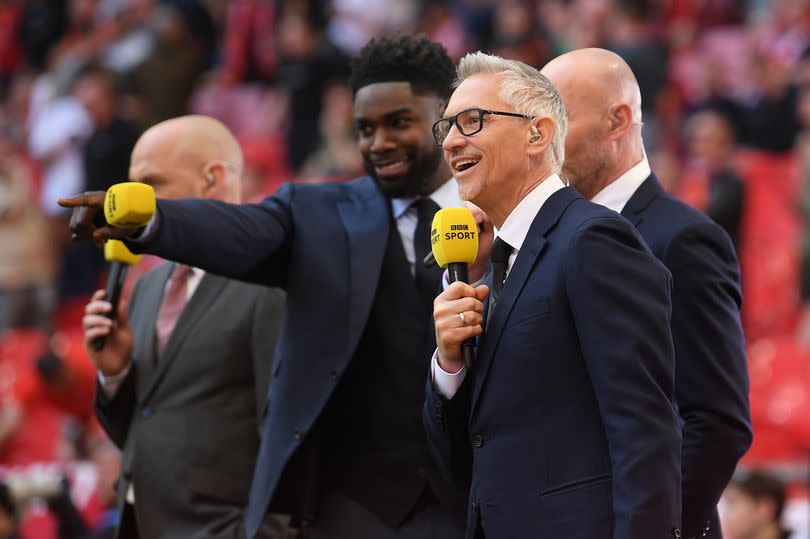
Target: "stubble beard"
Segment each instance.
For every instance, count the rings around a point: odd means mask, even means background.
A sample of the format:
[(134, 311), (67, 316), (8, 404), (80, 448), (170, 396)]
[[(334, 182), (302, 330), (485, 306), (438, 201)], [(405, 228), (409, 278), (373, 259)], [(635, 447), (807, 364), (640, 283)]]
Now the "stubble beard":
[(563, 178), (582, 195), (589, 200), (593, 198), (597, 193), (596, 191), (607, 168), (607, 162), (595, 153), (589, 158), (576, 160), (572, 162), (568, 157), (564, 163), (562, 173)]

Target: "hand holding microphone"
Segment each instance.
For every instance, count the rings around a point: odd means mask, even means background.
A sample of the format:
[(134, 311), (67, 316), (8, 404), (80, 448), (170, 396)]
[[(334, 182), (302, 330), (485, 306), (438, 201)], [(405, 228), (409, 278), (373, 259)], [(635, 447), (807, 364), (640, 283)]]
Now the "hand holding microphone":
[[(470, 202), (465, 202), (466, 207), (469, 208), (477, 225), (478, 239), (478, 253), (474, 263), (470, 264), (469, 270), (470, 282), (474, 283), (482, 280), (486, 273), (489, 263), (490, 254), (494, 238), (494, 228), (492, 222), (483, 211), (477, 206)], [(435, 256), (431, 250), (422, 262), (425, 267), (429, 267), (437, 265)]]
[[(115, 319), (128, 268), (137, 263), (142, 256), (131, 253), (123, 242), (116, 240), (108, 240), (104, 247), (105, 259), (111, 263), (105, 291), (105, 300), (110, 303), (111, 309), (106, 315), (111, 319)], [(101, 336), (92, 341), (92, 345), (95, 350), (100, 351), (105, 346), (106, 336)]]
[(439, 295), (434, 303), (434, 317), (440, 364), (442, 368), (448, 372), (457, 372), (462, 364), (468, 369), (472, 369), (475, 343), (474, 338), (482, 333), (483, 311), (483, 302), (488, 293), (488, 288), (485, 284), (474, 288), (468, 284), (469, 279), (468, 268), (475, 261), (478, 251), (478, 233), (476, 221), (469, 208), (445, 208), (435, 214), (431, 229), (431, 246), (436, 262), (440, 267), (448, 269), (450, 285)]
[(97, 291), (86, 308), (82, 322), (85, 335), (85, 347), (99, 370), (107, 376), (117, 374), (127, 366), (131, 355), (133, 339), (124, 305), (118, 305), (128, 268), (139, 260), (141, 256), (132, 254), (123, 243), (117, 240), (109, 240), (105, 245), (105, 258), (111, 262), (111, 267), (107, 282), (106, 289)]
[(150, 185), (137, 182), (124, 182), (112, 186), (106, 191), (98, 191), (88, 192), (58, 201), (60, 206), (73, 209), (70, 221), (70, 228), (73, 234), (73, 239), (91, 239), (100, 244), (109, 239), (123, 239), (134, 234), (138, 228), (145, 226), (152, 218), (156, 205), (155, 193)]

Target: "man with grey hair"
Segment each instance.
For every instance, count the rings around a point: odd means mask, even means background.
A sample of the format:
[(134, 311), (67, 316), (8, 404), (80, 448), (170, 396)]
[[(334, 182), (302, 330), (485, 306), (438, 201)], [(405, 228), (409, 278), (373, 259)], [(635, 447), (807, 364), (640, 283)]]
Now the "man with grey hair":
[[(433, 303), (438, 348), (432, 361), (424, 418), (434, 454), (454, 480), (471, 484), (467, 538), (562, 537), (569, 539), (637, 539), (680, 537), (680, 423), (673, 405), (674, 365), (672, 340), (669, 326), (671, 277), (666, 269), (649, 251), (634, 228), (616, 213), (587, 201), (557, 176), (563, 161), (566, 127), (565, 106), (553, 85), (535, 69), (520, 63), (478, 53), (464, 57), (458, 67), (458, 85), (449, 102), (445, 117), (434, 124), (434, 134), (457, 181), (461, 196), (484, 209), (496, 227), (489, 284), (473, 286), (458, 282), (447, 287)], [(461, 342), (479, 336), (477, 356), (469, 373), (462, 363)]]
[(566, 141), (566, 160), (562, 174), (584, 197), (620, 213), (634, 225), (657, 258), (672, 272), (673, 284), (671, 327), (675, 349), (676, 371), (675, 397), (683, 424), (682, 463), (683, 485), (683, 536), (721, 538), (716, 505), (737, 464), (750, 445), (752, 438), (748, 393), (748, 376), (745, 346), (740, 317), (741, 296), (738, 260), (730, 236), (708, 217), (668, 195), (652, 173), (644, 149), (641, 132), (641, 94), (633, 72), (621, 57), (607, 50), (591, 48), (572, 51), (549, 62), (541, 71), (554, 82), (567, 106), (570, 127)]

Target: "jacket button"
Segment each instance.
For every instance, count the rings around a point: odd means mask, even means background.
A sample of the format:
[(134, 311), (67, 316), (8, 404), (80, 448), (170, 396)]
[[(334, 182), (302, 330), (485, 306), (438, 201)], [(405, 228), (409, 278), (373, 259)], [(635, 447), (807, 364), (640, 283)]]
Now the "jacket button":
[(150, 418), (153, 414), (153, 413), (150, 407), (146, 407), (142, 409), (141, 414), (143, 418)]
[(302, 436), (303, 438), (303, 433), (301, 430), (297, 429), (295, 429), (293, 433), (293, 436), (295, 440), (301, 440)]
[(678, 528), (673, 528), (672, 531), (672, 535), (673, 539), (680, 539), (681, 537), (681, 530)]
[(483, 446), (484, 440), (482, 435), (480, 434), (476, 434), (472, 436), (472, 445), (477, 448), (479, 448)]

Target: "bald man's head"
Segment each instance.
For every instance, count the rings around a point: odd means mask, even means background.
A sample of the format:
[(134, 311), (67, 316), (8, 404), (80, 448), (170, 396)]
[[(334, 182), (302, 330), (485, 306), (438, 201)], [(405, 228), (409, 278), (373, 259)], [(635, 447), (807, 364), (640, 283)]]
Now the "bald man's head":
[(190, 115), (164, 121), (148, 129), (138, 140), (132, 152), (130, 168), (130, 179), (151, 184), (156, 190), (157, 196), (163, 198), (209, 198), (239, 203), (241, 196), (240, 180), (244, 164), (241, 149), (238, 142), (226, 126), (214, 118), (197, 115)]
[(603, 49), (589, 48), (574, 51), (561, 55), (550, 62), (540, 71), (554, 83), (565, 103), (569, 118), (569, 127), (566, 143), (563, 175), (587, 198), (592, 198), (602, 189), (641, 160), (643, 153), (641, 138), (641, 97), (638, 83), (631, 69), (619, 55)]

